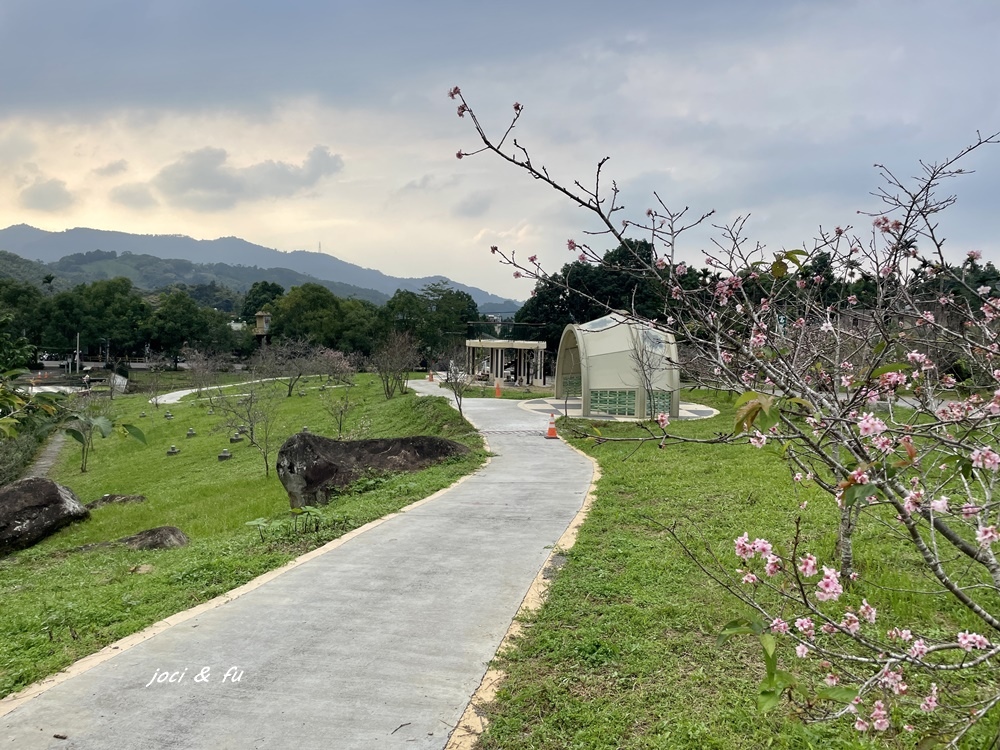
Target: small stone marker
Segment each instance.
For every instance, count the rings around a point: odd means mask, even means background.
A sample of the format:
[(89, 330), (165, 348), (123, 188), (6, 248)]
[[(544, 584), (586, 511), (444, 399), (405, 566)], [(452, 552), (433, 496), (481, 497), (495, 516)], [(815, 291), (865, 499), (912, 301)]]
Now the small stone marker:
[(168, 410), (164, 415), (165, 419), (169, 419), (167, 420), (173, 419), (174, 415)]
[(238, 428), (238, 433), (241, 434), (245, 434), (247, 431), (247, 427), (244, 425), (240, 425)]
[(232, 454), (230, 453), (228, 449), (224, 449), (218, 456), (218, 461), (224, 461), (228, 460), (232, 458)]
[(302, 432), (307, 433), (309, 432), (309, 428), (307, 426), (303, 426), (302, 428)]
[(143, 411), (139, 414), (140, 418), (144, 418), (147, 416), (145, 412)]
[(209, 408), (207, 412), (208, 415), (214, 415), (214, 410), (213, 408)]
[(240, 432), (236, 432), (230, 439), (230, 443), (237, 443), (243, 441), (243, 437)]
[(186, 434), (186, 438), (191, 438), (196, 436), (196, 432), (192, 426), (191, 428), (189, 428)]
[(180, 453), (180, 452), (179, 448), (178, 450), (175, 445), (171, 445), (170, 449), (165, 453), (169, 456), (176, 455)]

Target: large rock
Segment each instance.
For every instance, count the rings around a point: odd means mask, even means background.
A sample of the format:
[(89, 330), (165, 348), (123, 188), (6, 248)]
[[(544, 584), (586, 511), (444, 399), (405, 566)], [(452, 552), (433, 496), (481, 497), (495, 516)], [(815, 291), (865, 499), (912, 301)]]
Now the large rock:
[(147, 498), (141, 495), (106, 494), (97, 500), (89, 503), (85, 507), (89, 510), (93, 510), (111, 504), (120, 504), (139, 503), (146, 502)]
[(27, 477), (0, 488), (0, 555), (31, 546), (44, 539), (73, 521), (85, 519), (90, 513), (71, 490), (49, 479), (38, 477)]
[(130, 536), (111, 541), (93, 543), (74, 548), (73, 552), (86, 552), (98, 549), (107, 549), (122, 545), (137, 550), (169, 549), (187, 546), (190, 540), (185, 533), (177, 527), (169, 526), (162, 526), (142, 531)]
[(163, 526), (140, 532), (132, 536), (123, 538), (116, 541), (134, 550), (166, 549), (186, 546), (190, 542), (185, 533), (176, 527), (168, 526)]
[(323, 505), (329, 502), (332, 491), (346, 487), (370, 471), (385, 472), (418, 471), (451, 456), (465, 454), (470, 450), (464, 445), (442, 438), (429, 436), (351, 441), (341, 441), (302, 431), (290, 437), (278, 451), (277, 470), (279, 478), (288, 493), (291, 507), (296, 508), (308, 505)]

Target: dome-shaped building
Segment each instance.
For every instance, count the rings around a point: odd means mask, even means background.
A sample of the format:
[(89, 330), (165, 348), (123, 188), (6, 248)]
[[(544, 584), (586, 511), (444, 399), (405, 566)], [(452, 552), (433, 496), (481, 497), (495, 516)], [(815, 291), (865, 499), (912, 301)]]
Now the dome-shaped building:
[(677, 418), (679, 407), (679, 374), (676, 344), (672, 335), (647, 321), (639, 321), (625, 313), (618, 312), (580, 325), (567, 325), (560, 340), (557, 357), (555, 377), (555, 398), (581, 398), (582, 416), (587, 417), (600, 414), (633, 417), (638, 420), (653, 418), (661, 412)]

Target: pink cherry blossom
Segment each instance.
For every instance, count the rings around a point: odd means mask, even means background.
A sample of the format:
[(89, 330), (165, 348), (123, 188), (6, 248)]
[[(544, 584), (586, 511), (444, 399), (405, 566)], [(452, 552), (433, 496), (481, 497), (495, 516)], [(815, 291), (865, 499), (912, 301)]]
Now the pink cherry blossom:
[(858, 611), (860, 616), (870, 623), (875, 623), (877, 615), (877, 610), (868, 603), (866, 599), (862, 599), (862, 604)]
[(997, 471), (1000, 466), (1000, 454), (988, 448), (973, 450), (970, 456), (973, 467), (978, 468), (984, 468), (993, 471)]
[(816, 598), (822, 601), (836, 601), (843, 592), (843, 588), (839, 581), (839, 573), (836, 569), (823, 566), (824, 577), (817, 585), (817, 589)]
[(798, 569), (804, 577), (810, 577), (817, 574), (817, 558), (811, 554), (807, 554), (800, 558)]
[(852, 635), (857, 634), (860, 630), (860, 620), (854, 613), (846, 612), (840, 624), (842, 628), (846, 630)]
[(858, 426), (859, 432), (862, 437), (866, 437), (880, 434), (886, 431), (887, 427), (884, 421), (875, 417), (873, 413), (869, 412), (862, 415), (862, 417), (858, 422)]
[(917, 658), (921, 658), (928, 653), (928, 648), (923, 639), (917, 639), (913, 643), (908, 652), (910, 656)]
[(796, 619), (795, 624), (796, 629), (804, 636), (810, 639), (814, 638), (815, 634), (815, 626), (813, 620), (808, 617)]
[(878, 731), (883, 731), (889, 728), (888, 716), (883, 703), (881, 700), (875, 701), (871, 715), (872, 723), (873, 728)]
[(767, 561), (765, 567), (765, 573), (769, 576), (774, 576), (782, 569), (780, 557), (772, 554), (767, 556)]
[(809, 648), (804, 644), (798, 644), (795, 649), (796, 656), (799, 658), (806, 658), (809, 652)]
[(964, 631), (957, 634), (957, 639), (959, 646), (969, 653), (975, 648), (982, 650), (987, 649), (990, 645), (988, 640), (983, 636), (979, 634)]
[(921, 703), (921, 710), (928, 712), (934, 711), (938, 704), (938, 694), (936, 683), (931, 683), (931, 692), (925, 697)]
[(976, 535), (977, 541), (980, 547), (987, 548), (993, 543), (1000, 540), (1000, 534), (995, 525), (989, 525), (991, 526), (979, 527)]
[(770, 625), (770, 629), (772, 633), (785, 634), (789, 633), (789, 624), (780, 618), (775, 618)]
[(735, 546), (735, 552), (736, 556), (742, 559), (747, 560), (751, 559), (755, 554), (754, 546), (749, 542), (748, 533), (744, 533), (742, 536), (734, 540)]

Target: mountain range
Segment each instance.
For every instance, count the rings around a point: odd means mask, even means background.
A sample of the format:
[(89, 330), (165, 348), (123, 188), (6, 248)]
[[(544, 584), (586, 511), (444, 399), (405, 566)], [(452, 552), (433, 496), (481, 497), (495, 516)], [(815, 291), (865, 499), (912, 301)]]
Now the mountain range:
[[(87, 268), (86, 277), (106, 278), (119, 275), (128, 276), (138, 287), (151, 288), (177, 283), (208, 283), (212, 280), (243, 292), (256, 280), (274, 281), (287, 288), (309, 282), (321, 283), (339, 296), (359, 298), (381, 303), (401, 289), (417, 292), (426, 285), (443, 281), (455, 289), (469, 293), (483, 312), (514, 312), (522, 303), (438, 276), (411, 278), (395, 277), (344, 261), (326, 253), (302, 250), (285, 252), (255, 244), (236, 237), (225, 237), (212, 240), (198, 240), (182, 235), (143, 235), (85, 228), (52, 232), (22, 224), (0, 229), (0, 249), (27, 259), (43, 262), (56, 273), (80, 273)], [(104, 267), (91, 268), (96, 262)]]

